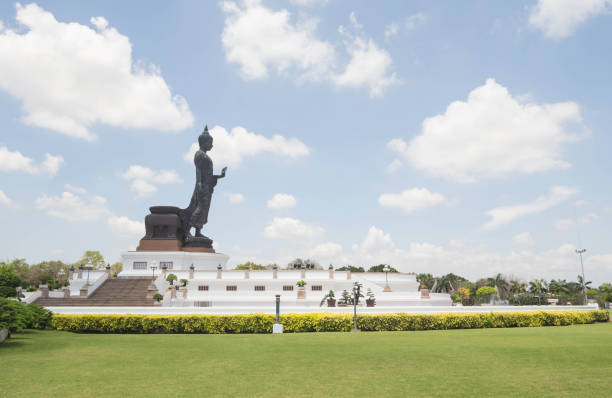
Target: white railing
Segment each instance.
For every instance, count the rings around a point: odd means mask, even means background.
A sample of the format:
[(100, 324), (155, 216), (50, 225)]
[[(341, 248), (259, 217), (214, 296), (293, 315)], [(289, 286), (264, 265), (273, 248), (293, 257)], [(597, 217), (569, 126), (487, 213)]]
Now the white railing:
[(31, 292), (24, 292), (25, 297), (24, 300), (25, 303), (30, 304), (34, 302), (36, 300), (41, 297), (42, 293), (38, 290), (37, 291)]
[(89, 285), (87, 293), (87, 297), (88, 297), (96, 291), (108, 278), (108, 274), (104, 271), (94, 282), (93, 284)]

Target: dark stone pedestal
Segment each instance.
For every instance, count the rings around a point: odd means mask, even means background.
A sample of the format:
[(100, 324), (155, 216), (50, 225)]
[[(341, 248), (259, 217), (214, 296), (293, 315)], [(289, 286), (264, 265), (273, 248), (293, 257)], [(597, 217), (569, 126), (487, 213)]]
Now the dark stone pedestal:
[(214, 253), (215, 252), (212, 246), (213, 240), (207, 237), (201, 237), (187, 236), (183, 245), (183, 250), (186, 251), (203, 252), (207, 252)]
[(183, 237), (182, 221), (179, 215), (180, 208), (172, 206), (154, 206), (149, 208), (151, 213), (145, 217), (145, 222), (146, 234), (141, 240), (139, 245), (136, 251), (180, 251), (183, 245), (182, 241)]

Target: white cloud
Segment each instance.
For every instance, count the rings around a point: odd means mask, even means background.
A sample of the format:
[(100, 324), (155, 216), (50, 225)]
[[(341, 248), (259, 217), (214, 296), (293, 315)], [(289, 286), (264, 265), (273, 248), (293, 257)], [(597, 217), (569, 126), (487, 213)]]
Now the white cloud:
[[(259, 0), (246, 0), (239, 4), (230, 1), (222, 2), (221, 7), (226, 16), (222, 40), (227, 62), (239, 65), (242, 77), (249, 80), (266, 78), (273, 71), (280, 75), (295, 77), (298, 83), (309, 81), (326, 81), (342, 87), (368, 88), (371, 97), (380, 97), (388, 86), (399, 82), (395, 74), (391, 72), (392, 60), (388, 52), (381, 48), (372, 40), (363, 35), (354, 13), (350, 14), (350, 29), (340, 25), (339, 31), (345, 39), (344, 44), (349, 60), (347, 64), (340, 67), (342, 73), (336, 73), (338, 56), (335, 46), (328, 41), (318, 39), (315, 34), (317, 20), (303, 16), (296, 22), (291, 21), (291, 13), (286, 10), (274, 11), (263, 6)], [(349, 30), (357, 30), (360, 34), (353, 34)]]
[(288, 241), (298, 243), (306, 243), (314, 241), (320, 238), (324, 235), (324, 230), (323, 228), (306, 223), (298, 219), (275, 217), (269, 225), (264, 228), (264, 236), (267, 238), (287, 240)]
[(64, 187), (65, 190), (77, 194), (86, 194), (87, 192), (88, 191), (84, 188), (76, 186), (74, 186), (70, 184), (65, 184)]
[(0, 31), (4, 30), (4, 25), (1, 19), (0, 21)]
[(310, 249), (309, 253), (309, 257), (320, 260), (323, 259), (328, 259), (336, 257), (342, 254), (343, 249), (341, 245), (337, 243), (333, 242), (326, 242), (317, 245)]
[(555, 222), (554, 227), (558, 230), (564, 232), (568, 231), (570, 227), (574, 224), (574, 222), (571, 218), (567, 218), (565, 219), (561, 219)]
[(412, 30), (423, 24), (427, 22), (427, 17), (422, 13), (419, 13), (412, 15), (405, 19), (404, 26), (406, 30)]
[(0, 205), (8, 207), (12, 205), (12, 201), (1, 189), (0, 191)]
[(48, 153), (45, 154), (45, 160), (40, 165), (36, 165), (32, 159), (23, 155), (18, 151), (10, 152), (6, 146), (2, 146), (0, 149), (0, 172), (8, 172), (19, 171), (31, 174), (39, 174), (43, 173), (52, 176), (56, 175), (64, 160), (62, 156), (55, 156)]
[[(528, 279), (544, 277), (548, 279), (555, 278), (574, 280), (580, 268), (574, 245), (564, 244), (556, 248), (539, 252), (528, 250), (514, 251), (508, 254), (492, 252), (482, 245), (471, 245), (461, 241), (452, 241), (445, 245), (441, 245), (424, 242), (411, 242), (406, 249), (397, 246), (389, 234), (378, 228), (372, 226), (361, 244), (353, 245), (353, 252), (337, 255), (333, 261), (337, 264), (349, 264), (367, 267), (382, 263), (389, 264), (403, 272), (427, 272), (438, 276), (451, 272), (473, 280), (498, 273)], [(589, 279), (601, 282), (608, 281), (612, 268), (612, 254), (602, 253), (585, 258), (585, 268), (589, 270)]]
[[(239, 126), (234, 128), (229, 132), (224, 128), (220, 126), (215, 126), (209, 131), (214, 140), (214, 147), (209, 153), (211, 158), (217, 166), (239, 166), (242, 162), (244, 158), (251, 157), (261, 154), (268, 153), (294, 158), (309, 155), (310, 149), (306, 145), (296, 138), (286, 138), (280, 135), (275, 135), (270, 138), (265, 136), (249, 132), (244, 128)], [(199, 148), (198, 144), (194, 143), (190, 147), (188, 151), (184, 156), (185, 161), (193, 164), (194, 154)]]
[[(579, 105), (573, 102), (546, 104), (522, 104), (493, 79), (488, 79), (484, 85), (476, 88), (469, 93), (467, 101), (455, 101), (448, 106), (445, 113), (427, 118), (423, 121), (421, 134), (407, 143), (400, 139), (394, 139), (387, 144), (390, 149), (402, 155), (416, 168), (437, 176), (464, 183), (470, 183), (482, 178), (498, 178), (513, 172), (532, 173), (569, 168), (570, 164), (561, 158), (563, 145), (581, 139), (587, 130), (582, 126)], [(572, 132), (572, 124), (578, 126), (579, 132)]]
[(152, 183), (162, 184), (182, 182), (174, 170), (162, 170), (157, 172), (149, 168), (138, 165), (131, 165), (125, 172), (121, 174), (121, 177), (132, 182), (130, 186), (133, 191), (137, 193), (138, 197), (145, 197), (150, 195), (157, 191), (157, 187)]
[(398, 34), (400, 30), (400, 27), (398, 23), (394, 22), (391, 23), (385, 27), (384, 35), (385, 33), (385, 38), (388, 39)]
[(131, 190), (137, 194), (137, 197), (142, 198), (147, 197), (158, 191), (157, 190), (157, 187), (145, 180), (136, 179), (131, 182), (130, 186)]
[(580, 25), (590, 18), (610, 11), (612, 4), (612, 0), (539, 0), (537, 5), (532, 8), (529, 18), (530, 25), (541, 30), (547, 38), (557, 39), (561, 39), (572, 35)]
[(122, 238), (128, 238), (139, 239), (143, 237), (145, 233), (145, 227), (144, 222), (135, 221), (131, 220), (127, 217), (110, 217), (107, 222), (107, 225), (110, 231), (116, 236)]
[[(385, 50), (379, 47), (372, 39), (364, 37), (360, 32), (362, 27), (357, 21), (355, 14), (351, 12), (350, 17), (351, 23), (350, 28), (340, 26), (339, 31), (345, 38), (345, 45), (350, 59), (343, 72), (333, 77), (334, 83), (339, 86), (356, 88), (365, 87), (369, 89), (370, 97), (381, 97), (387, 87), (400, 83), (395, 73), (390, 71), (392, 64), (392, 59), (389, 53)], [(357, 30), (357, 34), (351, 32)]]
[(71, 192), (64, 192), (59, 196), (48, 196), (45, 194), (36, 199), (36, 208), (46, 211), (48, 215), (71, 221), (95, 221), (111, 214), (106, 205), (106, 199), (100, 196), (82, 197)]
[(422, 24), (426, 23), (427, 19), (423, 13), (418, 13), (405, 18), (403, 22), (393, 22), (386, 26), (385, 31), (385, 38), (388, 39), (399, 34), (402, 30), (407, 32), (415, 29)]
[(588, 224), (592, 222), (597, 220), (599, 217), (596, 213), (592, 212), (590, 212), (579, 218), (578, 221), (581, 224)]
[(291, 0), (291, 3), (298, 6), (306, 7), (316, 5), (323, 5), (327, 4), (328, 0)]
[(153, 65), (147, 66), (132, 63), (132, 47), (128, 37), (121, 35), (116, 29), (108, 27), (108, 21), (101, 17), (92, 18), (91, 22), (95, 29), (75, 22), (70, 23), (58, 22), (53, 15), (34, 4), (23, 6), (17, 4), (16, 20), (23, 28), (16, 30), (7, 29), (0, 34), (0, 88), (22, 101), (25, 123), (35, 126), (45, 128), (70, 136), (90, 140), (96, 138), (90, 129), (96, 122), (123, 128), (143, 128), (164, 131), (179, 131), (193, 125), (193, 117), (184, 98), (173, 94), (161, 75), (159, 69)]
[(273, 209), (277, 209), (290, 208), (296, 206), (296, 198), (290, 194), (276, 193), (273, 198), (267, 201), (267, 207)]
[(288, 10), (274, 11), (264, 7), (259, 0), (244, 1), (241, 6), (233, 2), (221, 2), (222, 11), (226, 14), (225, 26), (222, 35), (222, 43), (226, 53), (226, 58), (229, 63), (238, 64), (245, 79), (255, 79), (267, 77), (270, 68), (279, 73), (284, 73), (292, 69), (298, 70), (302, 79), (318, 79), (327, 74), (329, 68), (333, 65), (335, 56), (333, 45), (317, 39), (314, 33), (317, 21), (313, 19), (307, 19), (294, 25), (291, 21), (291, 15)]
[(230, 202), (235, 204), (244, 202), (246, 199), (244, 195), (240, 193), (231, 193), (227, 192), (229, 193), (225, 193), (225, 195), (228, 199)]
[(497, 207), (486, 212), (492, 218), (485, 226), (484, 224), (483, 229), (494, 229), (526, 215), (542, 212), (555, 206), (567, 200), (579, 191), (576, 187), (554, 186), (548, 194), (540, 196), (535, 201), (517, 205)]
[(392, 162), (387, 165), (386, 170), (389, 173), (393, 173), (398, 170), (403, 166), (403, 162), (399, 159), (395, 158)]
[(535, 243), (535, 241), (532, 236), (529, 232), (524, 232), (518, 234), (514, 236), (512, 241), (515, 248), (521, 250), (526, 250), (531, 248)]
[(408, 214), (418, 210), (444, 203), (448, 200), (440, 193), (431, 192), (425, 188), (410, 188), (412, 189), (407, 189), (398, 194), (385, 193), (380, 195), (378, 201), (381, 206), (391, 208), (399, 208)]
[(63, 164), (64, 160), (62, 156), (54, 156), (47, 153), (45, 155), (45, 159), (41, 165), (41, 171), (52, 176), (56, 175), (61, 165)]

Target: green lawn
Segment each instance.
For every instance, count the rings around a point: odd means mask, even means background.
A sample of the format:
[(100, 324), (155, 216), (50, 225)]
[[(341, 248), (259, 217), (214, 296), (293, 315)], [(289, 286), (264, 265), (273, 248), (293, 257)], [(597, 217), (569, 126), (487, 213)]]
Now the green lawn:
[(161, 397), (246, 396), (269, 397), (300, 396), (376, 396), (380, 397), (431, 396), (523, 396), (612, 396), (612, 323), (563, 327), (462, 330), (414, 332), (331, 333), (269, 335), (146, 335), (74, 334), (52, 331), (30, 331), (17, 335), (0, 345), (0, 397)]

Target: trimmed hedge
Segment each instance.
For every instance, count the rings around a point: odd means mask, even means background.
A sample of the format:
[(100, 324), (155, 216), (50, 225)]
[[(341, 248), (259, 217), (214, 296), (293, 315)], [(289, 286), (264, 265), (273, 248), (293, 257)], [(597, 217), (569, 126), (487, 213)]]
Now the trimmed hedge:
[[(271, 333), (275, 317), (267, 314), (221, 315), (75, 315), (54, 314), (51, 324), (52, 329), (81, 333), (197, 333), (214, 334), (237, 333)], [(494, 328), (556, 326), (609, 321), (610, 313), (601, 309), (592, 311), (553, 311), (458, 314), (453, 313), (431, 314), (408, 314), (404, 313), (388, 314), (357, 315), (357, 326), (363, 331), (399, 331)], [(291, 314), (281, 315), (281, 321), (285, 332), (346, 332), (352, 330), (353, 318), (351, 314), (314, 313), (312, 314)]]

